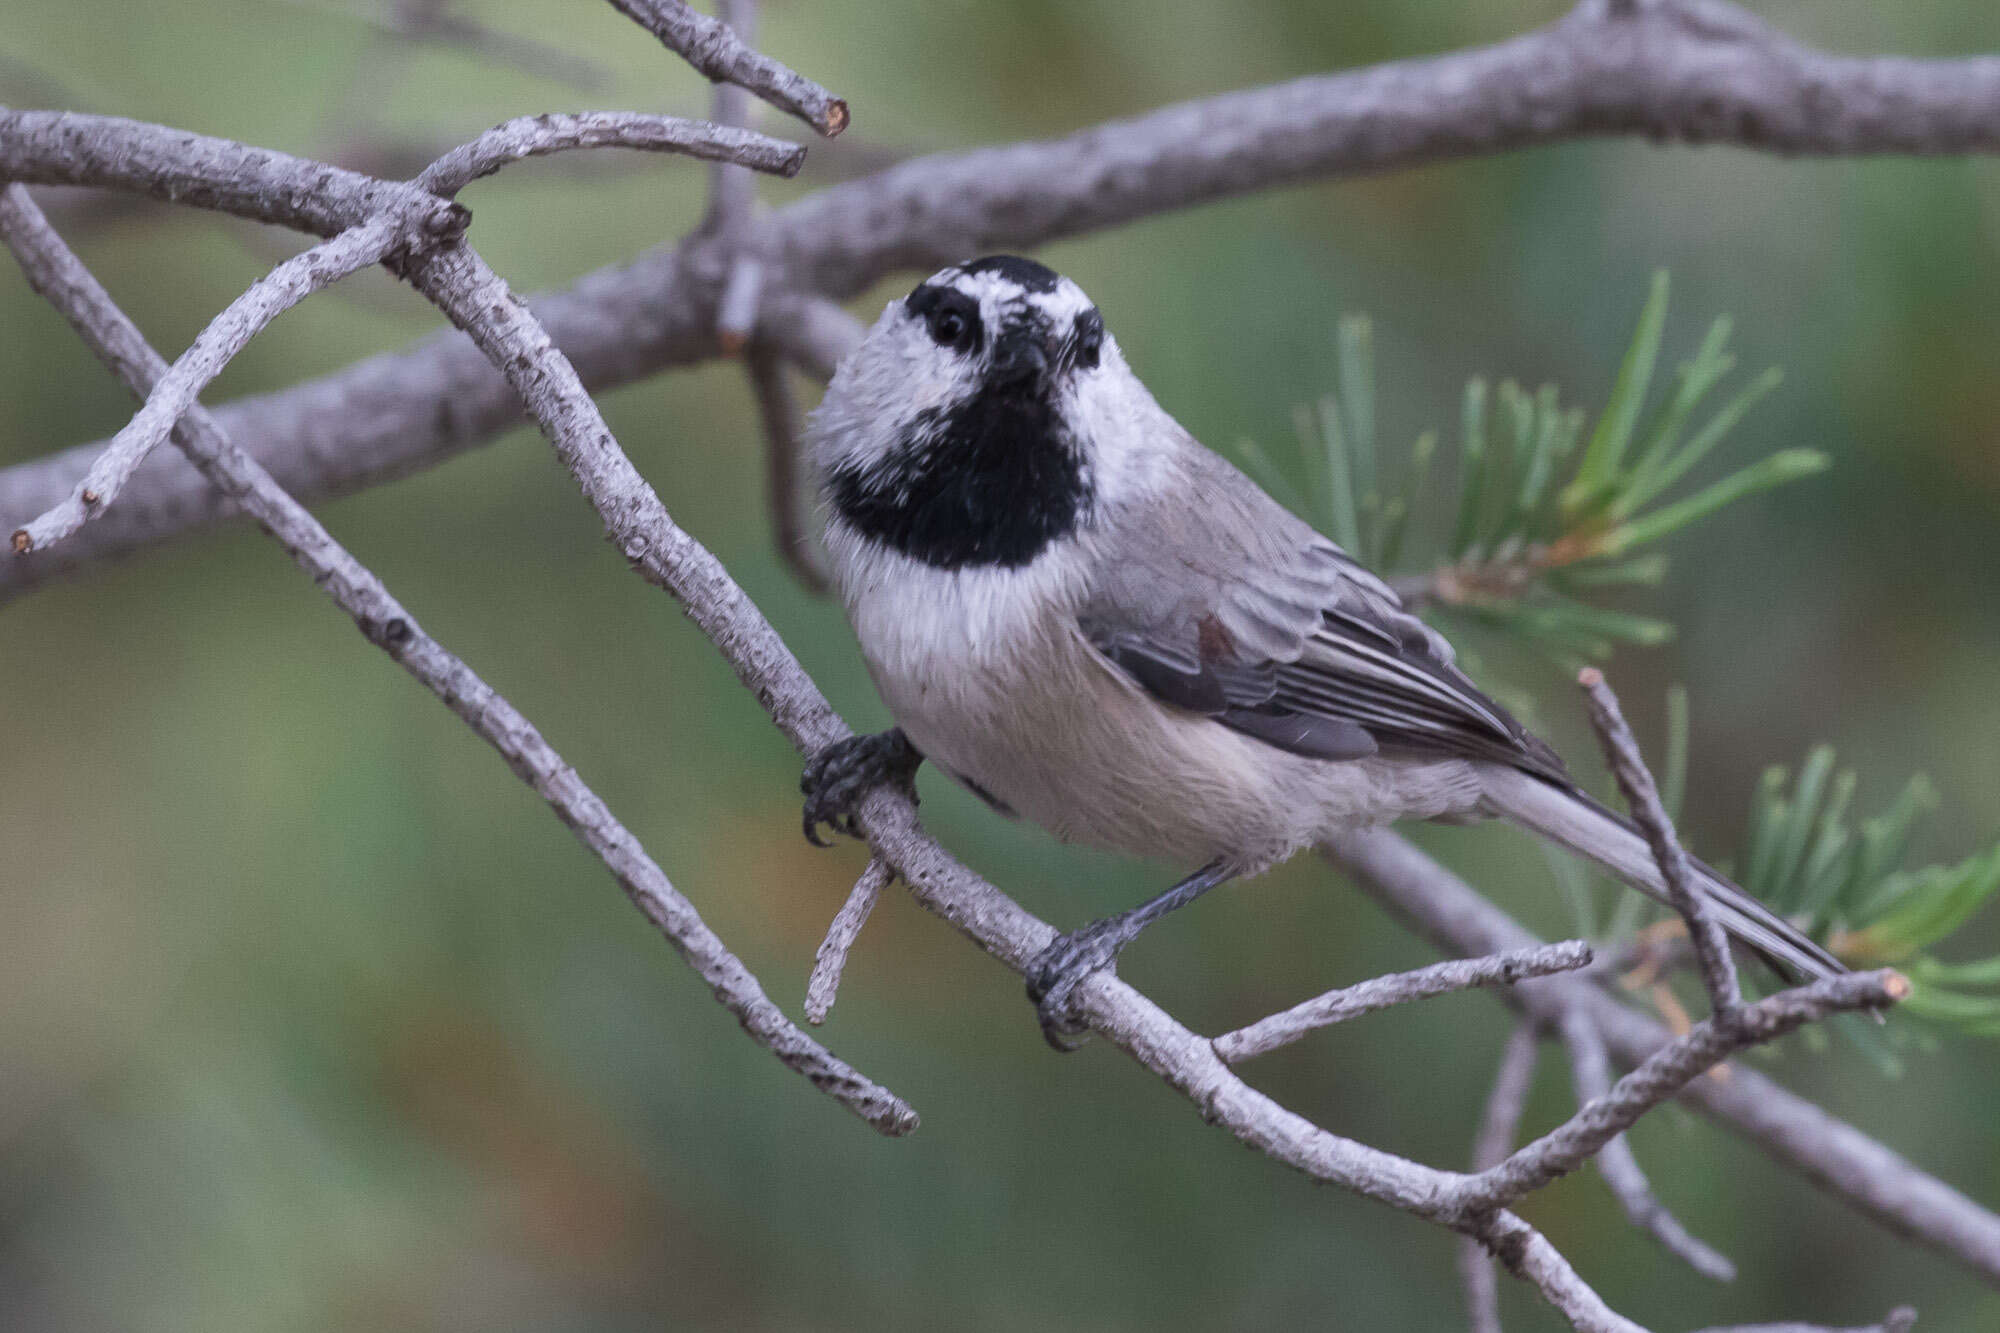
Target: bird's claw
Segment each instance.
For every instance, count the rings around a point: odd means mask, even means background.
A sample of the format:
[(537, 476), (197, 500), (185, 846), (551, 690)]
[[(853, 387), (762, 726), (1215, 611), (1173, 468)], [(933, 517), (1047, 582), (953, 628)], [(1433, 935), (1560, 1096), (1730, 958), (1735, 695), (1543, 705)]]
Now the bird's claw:
[(1057, 1051), (1070, 1052), (1081, 1047), (1089, 1028), (1074, 1009), (1074, 991), (1086, 978), (1100, 971), (1115, 971), (1115, 960), (1128, 938), (1116, 918), (1096, 922), (1056, 939), (1031, 961), (1027, 973), (1027, 996), (1034, 1003), (1045, 1040)]
[(914, 776), (922, 758), (898, 728), (883, 733), (850, 737), (829, 745), (811, 757), (804, 770), (800, 786), (805, 798), (802, 821), (805, 838), (817, 847), (833, 845), (819, 834), (821, 824), (838, 833), (857, 838), (862, 836), (855, 814), (861, 801), (870, 791), (886, 783), (898, 783), (915, 799)]

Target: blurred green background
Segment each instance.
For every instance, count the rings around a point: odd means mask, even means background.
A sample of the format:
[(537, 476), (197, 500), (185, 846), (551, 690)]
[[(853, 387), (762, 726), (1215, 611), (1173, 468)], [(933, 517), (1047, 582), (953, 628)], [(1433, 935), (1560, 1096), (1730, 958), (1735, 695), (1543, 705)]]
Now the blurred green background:
[[(827, 1040), (923, 1111), (914, 1138), (882, 1141), (751, 1046), (556, 819), (457, 720), (365, 642), (264, 537), (236, 528), (37, 591), (0, 614), (0, 1327), (41, 1329), (1224, 1328), (1448, 1329), (1462, 1322), (1449, 1236), (1251, 1157), (1113, 1050), (1046, 1051), (1015, 979), (893, 894), (863, 935)], [(1729, 445), (1732, 460), (1809, 444), (1836, 464), (1674, 540), (1671, 581), (1612, 601), (1680, 624), (1678, 642), (1613, 664), (1642, 740), (1658, 745), (1663, 687), (1685, 681), (1694, 701), (1689, 836), (1717, 856), (1735, 848), (1758, 771), (1826, 739), (1862, 770), (1869, 809), (1923, 769), (1945, 792), (1919, 859), (1956, 860), (2000, 832), (2000, 373), (2000, 167), (1986, 161), (1804, 161), (1622, 141), (1562, 147), (1214, 204), (1039, 252), (1086, 285), (1156, 395), (1209, 443), (1286, 437), (1292, 405), (1330, 387), (1336, 318), (1374, 315), (1384, 437), (1454, 425), (1466, 375), (1558, 381), (1571, 401), (1601, 406), (1653, 268), (1676, 278), (1667, 357), (1685, 357), (1711, 314), (1733, 312), (1742, 365), (1788, 372)], [(537, 721), (793, 1013), (817, 940), (863, 860), (798, 838), (797, 758), (668, 599), (629, 575), (540, 439), (524, 429), (424, 475), (322, 508), (327, 523), (435, 632)], [(1501, 38), (1563, 12), (1563, 3), (807, 3), (768, 0), (760, 44), (850, 98), (856, 119), (774, 202), (891, 154), (1054, 134), (1179, 98)], [(374, 37), (356, 9), (265, 0), (0, 2), (0, 101), (133, 115), (306, 154), (453, 141), (520, 112), (608, 105), (700, 113), (707, 86), (603, 4), (467, 0), (465, 15), (596, 62), (606, 82), (590, 92), (497, 61)], [(1525, 1210), (1620, 1310), (1662, 1329), (1787, 1316), (1855, 1324), (1911, 1300), (1931, 1330), (1995, 1327), (2000, 1299), (1956, 1267), (1862, 1222), (1726, 1134), (1670, 1107), (1634, 1135), (1664, 1199), (1744, 1270), (1733, 1288), (1706, 1284), (1629, 1228), (1591, 1171), (1546, 1191)], [(612, 427), (680, 520), (722, 557), (857, 727), (885, 725), (838, 609), (801, 593), (771, 554), (756, 427), (739, 369), (680, 372), (606, 397)], [(1318, 990), (1432, 957), (1323, 866), (1307, 858), (1160, 926), (1122, 970), (1197, 1027), (1217, 1032)], [(1258, 1062), (1255, 1081), (1335, 1131), (1446, 1166), (1461, 1165), (1508, 1021), (1489, 996), (1455, 996), (1369, 1018)], [(701, 168), (638, 158), (525, 164), (468, 192), (483, 253), (524, 292), (555, 286), (680, 233), (700, 213)], [(2000, 1046), (1947, 1037), (1889, 1081), (1850, 1048), (1787, 1046), (1773, 1072), (1980, 1200), (2000, 1204)], [(212, 216), (44, 192), (55, 218), (157, 344), (171, 353), (293, 242)], [(0, 267), (0, 464), (110, 434), (131, 405), (10, 268)], [(948, 845), (1055, 922), (1074, 925), (1163, 887), (1172, 871), (1058, 847), (926, 775), (926, 819)], [(369, 273), (284, 318), (238, 359), (210, 400), (280, 386), (415, 339), (438, 322), (416, 297)], [(1988, 3), (1758, 5), (1795, 36), (1855, 53), (1968, 54), (2000, 45)], [(1540, 853), (1523, 835), (1485, 828), (1417, 835), (1542, 932), (1569, 929)], [(1489, 680), (1540, 700), (1537, 723), (1593, 778), (1595, 751), (1566, 678), (1523, 655), (1487, 661)], [(1529, 1118), (1543, 1128), (1568, 1110), (1567, 1071), (1546, 1059)], [(1557, 1328), (1556, 1317), (1508, 1283), (1509, 1329)], [(1961, 939), (1968, 958), (2000, 946), (1990, 913)]]

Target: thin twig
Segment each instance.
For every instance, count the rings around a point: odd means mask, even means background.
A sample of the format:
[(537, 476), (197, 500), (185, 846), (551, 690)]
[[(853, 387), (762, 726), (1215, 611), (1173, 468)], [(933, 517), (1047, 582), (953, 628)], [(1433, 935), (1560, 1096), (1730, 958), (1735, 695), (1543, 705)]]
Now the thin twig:
[(1461, 1194), (1461, 1202), (1471, 1210), (1505, 1204), (1583, 1165), (1651, 1108), (1672, 1097), (1699, 1075), (1737, 1051), (1781, 1037), (1806, 1023), (1837, 1013), (1888, 1008), (1908, 995), (1909, 983), (1900, 973), (1885, 969), (1825, 978), (1713, 1016), (1651, 1056), (1604, 1095), (1586, 1104), (1567, 1123), (1513, 1154), (1507, 1161), (1476, 1178)]
[(18, 555), (54, 545), (111, 506), (141, 462), (169, 433), (203, 391), (260, 330), (306, 297), (408, 245), (410, 238), (401, 218), (385, 214), (285, 260), (215, 317), (154, 387), (136, 416), (118, 432), (68, 498), (11, 534), (11, 549)]
[(894, 871), (881, 860), (872, 857), (833, 919), (816, 953), (815, 963), (809, 978), (804, 1009), (808, 1021), (816, 1026), (824, 1022), (834, 1004), (849, 953), (884, 889), (894, 878)]
[[(708, 208), (701, 229), (733, 240), (740, 240), (755, 206), (755, 181), (745, 172), (721, 163), (711, 166)], [(725, 81), (716, 84), (711, 103), (711, 118), (719, 125), (748, 127), (753, 101), (740, 83)], [(746, 45), (753, 44), (758, 12), (757, 0), (718, 0), (716, 17)]]
[(848, 103), (811, 81), (746, 45), (726, 23), (693, 10), (681, 0), (610, 0), (614, 7), (654, 34), (661, 42), (712, 81), (737, 83), (766, 102), (809, 123), (825, 137), (837, 136), (849, 125)]
[[(1655, 1195), (1625, 1136), (1621, 1134), (1607, 1142), (1597, 1156), (1597, 1167), (1629, 1220), (1703, 1276), (1722, 1282), (1733, 1281), (1737, 1271), (1732, 1260), (1691, 1234)], [(1611, 1065), (1601, 1034), (1585, 1014), (1571, 1010), (1559, 1027), (1570, 1060), (1578, 1104), (1584, 1105), (1610, 1094), (1612, 1083)]]
[(767, 503), (778, 553), (801, 584), (814, 595), (824, 595), (831, 587), (820, 548), (814, 538), (804, 490), (800, 485), (801, 455), (798, 408), (787, 382), (787, 367), (774, 348), (760, 340), (749, 347), (744, 358), (765, 442)]
[(425, 168), (413, 184), (448, 199), (474, 180), (493, 174), (512, 162), (572, 149), (608, 147), (683, 154), (708, 161), (726, 163), (787, 177), (795, 175), (807, 151), (801, 146), (738, 128), (671, 116), (624, 112), (586, 112), (570, 114), (552, 113), (512, 119), (451, 150)]
[(1506, 985), (1588, 966), (1593, 956), (1589, 943), (1575, 940), (1482, 958), (1449, 960), (1411, 971), (1379, 977), (1324, 994), (1214, 1039), (1217, 1052), (1227, 1063), (1238, 1063), (1294, 1042), (1316, 1030), (1398, 1004), (1482, 986)]
[(1500, 1260), (1512, 1274), (1534, 1284), (1540, 1292), (1580, 1333), (1649, 1333), (1646, 1329), (1614, 1311), (1579, 1276), (1552, 1243), (1515, 1214), (1504, 1210), (1472, 1219), (1465, 1232)]
[[(174, 439), (208, 479), (258, 520), (373, 641), (432, 691), (487, 741), (609, 868), (644, 915), (656, 926), (758, 1043), (884, 1134), (904, 1134), (918, 1126), (917, 1113), (898, 1097), (841, 1061), (791, 1023), (598, 797), (528, 721), (462, 662), (430, 638), (370, 571), (352, 557), (197, 405), (177, 426)], [(0, 233), (36, 289), (62, 312), (101, 360), (137, 394), (148, 394), (171, 370), (46, 222), (22, 186), (0, 189)]]
[(1603, 674), (1597, 668), (1585, 667), (1577, 678), (1586, 695), (1590, 720), (1599, 737), (1617, 783), (1652, 852), (1674, 908), (1686, 922), (1713, 1013), (1722, 1014), (1742, 1005), (1742, 994), (1727, 939), (1718, 914), (1705, 891), (1696, 884), (1685, 852), (1679, 843), (1635, 739)]
[[(1534, 1022), (1518, 1022), (1505, 1046), (1473, 1145), (1470, 1167), (1477, 1174), (1500, 1163), (1511, 1151), (1533, 1082), (1540, 1035)], [(1459, 1268), (1466, 1296), (1470, 1333), (1502, 1333), (1498, 1307), (1499, 1295), (1492, 1259), (1483, 1244), (1469, 1236), (1459, 1240)]]

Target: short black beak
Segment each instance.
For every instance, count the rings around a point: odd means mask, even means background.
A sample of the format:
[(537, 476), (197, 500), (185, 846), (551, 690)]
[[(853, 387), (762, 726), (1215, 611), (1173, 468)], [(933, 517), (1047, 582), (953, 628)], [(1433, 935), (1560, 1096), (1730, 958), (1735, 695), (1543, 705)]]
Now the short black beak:
[(997, 340), (994, 352), (992, 372), (995, 381), (1003, 387), (1014, 388), (1025, 387), (1042, 379), (1048, 371), (1048, 358), (1039, 338), (1029, 330), (1010, 330)]

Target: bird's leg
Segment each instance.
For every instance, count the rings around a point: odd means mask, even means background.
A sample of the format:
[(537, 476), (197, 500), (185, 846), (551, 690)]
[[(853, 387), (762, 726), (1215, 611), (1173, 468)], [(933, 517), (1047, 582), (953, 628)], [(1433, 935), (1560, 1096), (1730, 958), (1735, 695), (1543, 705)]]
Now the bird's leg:
[(899, 784), (915, 800), (914, 776), (923, 758), (898, 727), (878, 734), (853, 736), (825, 747), (809, 759), (801, 778), (801, 790), (804, 794), (803, 825), (806, 838), (816, 846), (831, 846), (818, 834), (821, 823), (855, 838), (861, 836), (854, 814), (863, 798), (876, 787), (889, 783)]
[(1027, 994), (1035, 1004), (1045, 1038), (1056, 1050), (1072, 1051), (1081, 1044), (1076, 1038), (1086, 1030), (1070, 1010), (1074, 988), (1092, 973), (1115, 966), (1116, 956), (1151, 922), (1188, 903), (1237, 874), (1236, 866), (1218, 859), (1161, 894), (1134, 909), (1095, 922), (1056, 939), (1029, 964)]

